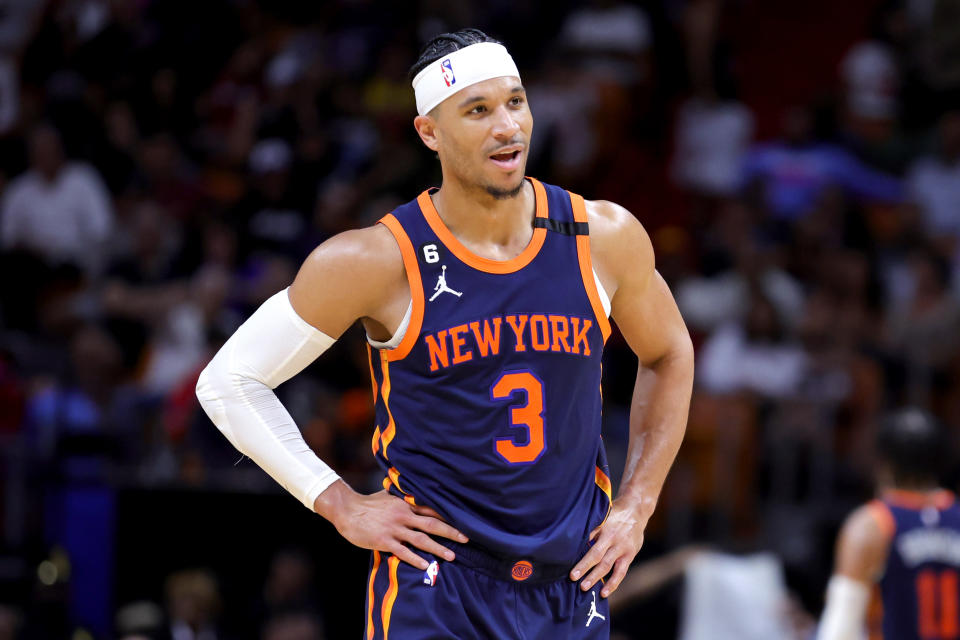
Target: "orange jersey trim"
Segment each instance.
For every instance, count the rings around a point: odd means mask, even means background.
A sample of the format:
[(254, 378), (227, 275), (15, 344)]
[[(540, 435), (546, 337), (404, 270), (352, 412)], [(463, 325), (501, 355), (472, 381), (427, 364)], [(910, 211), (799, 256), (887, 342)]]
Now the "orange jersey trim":
[(867, 618), (868, 640), (884, 640), (882, 631), (883, 615), (883, 611), (882, 594), (879, 585), (875, 585), (872, 589), (867, 611)]
[(390, 467), (388, 470), (388, 478), (393, 484), (401, 493), (405, 493), (400, 486), (399, 481), (399, 471), (394, 467)]
[[(428, 191), (423, 191), (417, 200), (423, 214), (430, 227), (440, 240), (460, 261), (477, 270), (494, 274), (506, 274), (516, 272), (529, 264), (539, 252), (545, 242), (546, 228), (535, 228), (530, 241), (524, 250), (518, 256), (506, 261), (498, 261), (476, 255), (463, 245), (447, 227), (439, 215), (435, 207)], [(540, 182), (532, 178), (528, 178), (535, 189), (535, 218), (548, 218), (546, 190)]]
[(922, 509), (929, 506), (933, 506), (941, 510), (948, 508), (955, 502), (956, 498), (952, 492), (943, 489), (927, 492), (923, 492), (895, 489), (883, 491), (883, 499), (896, 506), (912, 509)]
[[(584, 286), (605, 343), (611, 333), (611, 326), (601, 301), (594, 277), (590, 247), (590, 240), (589, 235), (577, 235), (576, 237), (580, 270)], [(575, 222), (588, 223), (584, 200), (582, 196), (568, 192), (570, 197)]]
[(386, 352), (381, 350), (381, 369), (382, 375), (381, 396), (388, 415), (388, 424), (381, 434), (380, 441), (382, 446), (383, 456), (388, 459), (387, 450), (388, 446), (396, 436), (396, 425), (389, 407), (389, 398), (391, 390), (391, 384), (389, 374), (389, 360)]
[(378, 389), (378, 384), (376, 380), (373, 367), (372, 354), (372, 350), (371, 346), (368, 342), (366, 346), (368, 357), (369, 370), (370, 374), (372, 390), (373, 401), (376, 405)]
[(867, 506), (868, 511), (875, 521), (883, 533), (888, 539), (892, 539), (896, 531), (896, 525), (895, 520), (888, 506), (880, 500), (872, 500)]
[(383, 483), (382, 483), (385, 490), (389, 491), (390, 487), (393, 486), (404, 496), (403, 499), (410, 505), (417, 506), (414, 496), (401, 488), (399, 481), (400, 473), (395, 467), (391, 467), (388, 471), (388, 476), (384, 478)]
[(607, 512), (600, 526), (604, 524), (612, 509), (612, 486), (609, 478), (598, 465), (595, 472), (595, 481), (597, 485), (604, 493), (608, 499), (608, 507)]
[(371, 444), (373, 455), (376, 456), (380, 449), (380, 427), (376, 425)]
[(389, 573), (389, 586), (384, 599), (381, 610), (381, 615), (384, 640), (388, 640), (389, 627), (393, 607), (398, 594), (399, 584), (398, 586), (397, 571), (400, 560), (395, 556), (391, 555), (388, 559)]
[(421, 277), (415, 251), (409, 238), (396, 218), (391, 214), (386, 214), (379, 222), (388, 228), (393, 235), (400, 249), (410, 289), (412, 304), (410, 321), (401, 343), (394, 349), (380, 351), (390, 360), (394, 361), (403, 359), (410, 353), (418, 338), (421, 330), (424, 314), (424, 295)]
[(380, 564), (381, 559), (379, 550), (373, 550), (373, 563), (368, 582), (368, 594), (367, 627), (366, 634), (367, 640), (372, 640), (375, 633), (373, 619), (373, 611), (375, 594), (374, 589), (375, 580)]

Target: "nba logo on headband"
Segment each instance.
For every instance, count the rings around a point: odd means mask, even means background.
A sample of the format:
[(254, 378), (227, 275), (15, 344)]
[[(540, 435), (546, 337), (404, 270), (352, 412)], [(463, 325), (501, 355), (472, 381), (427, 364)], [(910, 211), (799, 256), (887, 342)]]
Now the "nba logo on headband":
[(449, 87), (454, 84), (455, 84), (456, 80), (455, 76), (453, 72), (452, 65), (450, 59), (444, 59), (441, 64), (441, 69), (444, 81), (447, 87)]
[[(503, 45), (491, 42), (483, 42), (470, 45), (433, 61), (418, 72), (412, 82), (415, 94), (418, 114), (425, 115), (440, 103), (465, 88), (486, 80), (502, 77), (515, 77), (519, 79), (519, 73), (513, 60)], [(453, 71), (456, 64), (456, 75)]]

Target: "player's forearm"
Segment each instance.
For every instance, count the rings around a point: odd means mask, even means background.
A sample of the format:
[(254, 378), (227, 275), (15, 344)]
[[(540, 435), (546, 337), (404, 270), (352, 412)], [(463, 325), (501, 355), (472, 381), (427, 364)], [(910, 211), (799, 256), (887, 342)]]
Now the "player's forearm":
[(197, 397), (210, 419), (236, 448), (255, 462), (307, 507), (313, 510), (315, 497), (339, 477), (306, 445), (298, 428), (273, 391), (275, 387), (301, 370), (332, 344), (333, 339), (311, 327), (296, 315), (289, 303), (286, 292), (281, 292), (262, 305), (231, 337), (201, 374), (197, 387)]
[(832, 577), (828, 586), (826, 604), (817, 634), (817, 640), (858, 640), (864, 636), (866, 613), (870, 595), (870, 588), (867, 584), (842, 575), (837, 574)]
[(668, 473), (679, 449), (686, 427), (693, 382), (694, 361), (692, 345), (684, 332), (684, 338), (666, 355), (648, 367), (641, 366), (638, 372), (630, 413), (630, 439), (624, 472), (617, 500), (632, 505), (644, 521), (651, 516)]

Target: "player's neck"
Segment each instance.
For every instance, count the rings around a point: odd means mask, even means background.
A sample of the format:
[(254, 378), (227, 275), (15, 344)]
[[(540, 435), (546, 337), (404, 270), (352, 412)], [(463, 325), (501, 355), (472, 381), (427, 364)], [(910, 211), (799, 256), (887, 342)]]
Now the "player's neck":
[(509, 198), (497, 198), (477, 187), (467, 187), (454, 180), (444, 180), (443, 185), (432, 197), (434, 205), (443, 222), (457, 238), (468, 247), (490, 245), (521, 250), (526, 246), (532, 236), (532, 219), (535, 213), (535, 196), (533, 185), (526, 180), (517, 195)]

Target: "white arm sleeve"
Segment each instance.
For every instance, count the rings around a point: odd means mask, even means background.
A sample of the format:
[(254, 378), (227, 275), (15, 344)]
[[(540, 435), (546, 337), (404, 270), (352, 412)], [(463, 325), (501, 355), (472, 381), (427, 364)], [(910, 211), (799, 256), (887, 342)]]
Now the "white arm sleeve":
[(829, 582), (827, 592), (827, 600), (817, 635), (817, 640), (860, 640), (865, 637), (865, 619), (870, 596), (870, 588), (866, 584), (842, 575), (834, 575)]
[(249, 457), (312, 511), (315, 498), (339, 478), (337, 474), (311, 451), (292, 418), (272, 390), (302, 370), (333, 344), (335, 340), (303, 320), (289, 302), (287, 291), (283, 290), (266, 301), (227, 341), (200, 375), (196, 391), (202, 407), (215, 425), (239, 451)]

